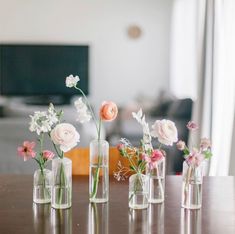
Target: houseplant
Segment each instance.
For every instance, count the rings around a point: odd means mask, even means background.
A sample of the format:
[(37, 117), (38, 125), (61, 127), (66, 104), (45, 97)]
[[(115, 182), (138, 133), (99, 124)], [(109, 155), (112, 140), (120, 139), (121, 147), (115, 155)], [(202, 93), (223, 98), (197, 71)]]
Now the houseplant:
[[(161, 148), (161, 144), (170, 145), (177, 141), (177, 130), (174, 123), (169, 120), (157, 120), (152, 127), (152, 131), (150, 132), (149, 126), (141, 109), (137, 113), (133, 112), (132, 115), (143, 128), (143, 137), (140, 142), (140, 146), (138, 147), (133, 146), (127, 139), (121, 139), (121, 144), (118, 145), (118, 149), (121, 155), (129, 161), (129, 168), (124, 166), (119, 161), (117, 170), (114, 174), (114, 177), (118, 180), (123, 180), (127, 178), (130, 173), (132, 174), (129, 179), (129, 207), (135, 209), (140, 209), (147, 208), (149, 202), (154, 203), (159, 203), (164, 201), (164, 192), (165, 170), (165, 152)], [(158, 138), (160, 144), (158, 149), (153, 149), (152, 142), (152, 137)]]
[[(185, 160), (183, 164), (183, 175), (182, 194), (181, 207), (189, 209), (200, 209), (202, 204), (202, 189), (204, 169), (205, 164), (206, 160), (210, 159), (212, 155), (211, 150), (211, 143), (209, 139), (205, 138), (201, 138), (199, 147), (195, 147), (194, 144), (191, 149), (186, 145), (184, 141), (180, 140), (177, 144), (177, 148), (183, 152)], [(191, 131), (195, 131), (199, 128), (196, 123), (191, 121), (187, 124), (187, 128)]]
[[(64, 153), (76, 146), (80, 139), (80, 135), (72, 125), (68, 123), (61, 123), (61, 119), (63, 115), (63, 111), (56, 111), (52, 103), (50, 104), (47, 111), (35, 111), (33, 115), (30, 115), (31, 120), (29, 130), (36, 133), (38, 136), (38, 141), (40, 144), (40, 148), (38, 152), (34, 152), (35, 143), (33, 142), (25, 141), (22, 146), (18, 147), (18, 154), (22, 156), (26, 160), (31, 157), (38, 163), (40, 170), (37, 170), (34, 175), (34, 201), (37, 203), (41, 203), (52, 202), (52, 207), (57, 208), (67, 208), (71, 206), (71, 196), (72, 186), (71, 180), (72, 176), (71, 161), (64, 158)], [(49, 139), (52, 142), (57, 158), (53, 157), (56, 155), (52, 151), (44, 150), (44, 142)], [(52, 167), (53, 173), (45, 168), (47, 161), (53, 158)], [(69, 170), (67, 167), (69, 161)]]
[(118, 109), (116, 104), (110, 101), (102, 103), (99, 113), (99, 118), (96, 117), (92, 108), (83, 90), (78, 87), (78, 81), (81, 79), (77, 76), (69, 75), (71, 76), (66, 77), (66, 86), (69, 88), (74, 88), (79, 91), (82, 96), (75, 101), (75, 106), (77, 110), (77, 121), (80, 123), (84, 123), (89, 121), (93, 119), (96, 128), (97, 134), (97, 138), (90, 142), (90, 159), (89, 182), (89, 197), (90, 201), (98, 203), (107, 202), (109, 198), (109, 145), (107, 141), (101, 138), (102, 134), (101, 133), (102, 126), (102, 122), (107, 121), (113, 121), (117, 117)]

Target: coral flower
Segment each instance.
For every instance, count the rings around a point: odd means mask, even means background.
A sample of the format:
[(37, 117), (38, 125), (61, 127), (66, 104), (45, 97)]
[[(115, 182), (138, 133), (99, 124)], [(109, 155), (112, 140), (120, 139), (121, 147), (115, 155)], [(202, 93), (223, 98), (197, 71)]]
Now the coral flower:
[(30, 158), (34, 158), (36, 156), (36, 152), (33, 150), (36, 144), (35, 143), (35, 142), (24, 141), (22, 146), (19, 146), (17, 149), (18, 155), (19, 155), (24, 158), (24, 161), (28, 160)]
[(115, 119), (117, 117), (118, 111), (117, 105), (113, 102), (109, 101), (110, 102), (103, 102), (101, 107), (100, 110), (100, 118), (105, 121), (111, 121)]

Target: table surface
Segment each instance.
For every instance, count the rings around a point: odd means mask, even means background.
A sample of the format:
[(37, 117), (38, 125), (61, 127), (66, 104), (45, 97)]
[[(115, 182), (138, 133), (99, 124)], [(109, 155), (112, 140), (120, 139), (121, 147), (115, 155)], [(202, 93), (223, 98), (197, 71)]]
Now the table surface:
[(148, 234), (156, 233), (167, 234), (208, 234), (214, 234), (221, 233), (230, 234), (235, 233), (235, 212), (234, 181), (233, 177), (205, 177), (203, 187), (203, 202), (202, 209), (191, 211), (180, 208), (182, 178), (179, 176), (168, 176), (166, 179), (166, 198), (164, 203), (159, 205), (155, 204), (144, 210), (130, 210), (128, 207), (128, 186), (127, 182), (120, 182), (110, 179), (110, 202), (102, 204), (90, 204), (88, 200), (88, 177), (73, 177), (73, 201), (72, 208), (64, 210), (55, 210), (48, 205), (41, 205), (33, 204), (32, 199), (32, 185), (33, 181), (32, 176), (14, 175), (0, 175), (0, 234), (43, 233), (48, 233), (52, 234), (59, 233), (73, 234), (71, 233), (92, 234), (135, 234), (139, 233)]

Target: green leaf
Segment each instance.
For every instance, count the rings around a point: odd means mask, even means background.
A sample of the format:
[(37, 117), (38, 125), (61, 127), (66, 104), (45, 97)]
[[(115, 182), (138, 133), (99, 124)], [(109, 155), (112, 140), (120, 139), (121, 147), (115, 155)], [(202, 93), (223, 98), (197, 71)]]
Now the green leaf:
[(133, 166), (130, 166), (130, 168), (132, 171), (136, 171), (135, 170)]
[(138, 167), (142, 162), (142, 160), (139, 160), (138, 163)]
[(208, 159), (212, 157), (212, 153), (210, 151), (207, 151), (203, 152), (203, 153), (205, 157), (205, 159)]
[(190, 153), (190, 152), (186, 147), (183, 151), (183, 152), (185, 155), (189, 155)]

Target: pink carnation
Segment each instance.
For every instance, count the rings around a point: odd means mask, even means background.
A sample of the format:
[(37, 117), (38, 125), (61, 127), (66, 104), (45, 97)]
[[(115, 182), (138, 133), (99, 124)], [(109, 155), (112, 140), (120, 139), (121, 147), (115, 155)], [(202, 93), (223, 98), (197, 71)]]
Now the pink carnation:
[(20, 145), (17, 149), (18, 155), (21, 155), (19, 156), (23, 157), (24, 161), (28, 160), (30, 158), (34, 158), (36, 156), (36, 152), (33, 150), (36, 144), (35, 143), (35, 142), (24, 141), (21, 147)]
[(147, 162), (145, 163), (148, 163), (149, 167), (152, 169), (157, 167), (157, 162), (162, 160), (164, 156), (162, 152), (159, 150), (155, 150), (153, 151), (151, 156), (146, 155), (148, 154), (143, 154), (142, 157), (143, 160)]
[(46, 160), (51, 160), (55, 155), (52, 151), (46, 150), (45, 149), (42, 153), (43, 158)]
[(186, 159), (186, 160), (189, 165), (196, 166), (196, 167), (200, 165), (205, 158), (206, 157), (202, 154), (196, 151), (193, 151)]

